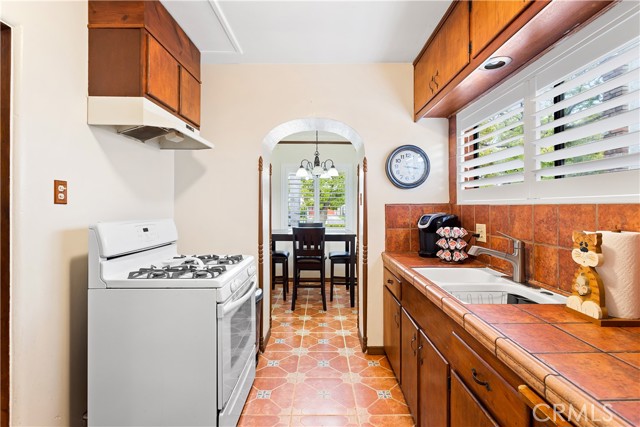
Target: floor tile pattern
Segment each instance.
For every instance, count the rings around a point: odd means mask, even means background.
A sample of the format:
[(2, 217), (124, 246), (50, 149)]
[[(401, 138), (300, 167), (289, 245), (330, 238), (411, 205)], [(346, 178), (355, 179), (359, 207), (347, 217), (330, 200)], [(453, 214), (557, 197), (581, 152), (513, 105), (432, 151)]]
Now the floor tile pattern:
[(272, 311), (272, 332), (264, 354), (260, 355), (255, 381), (244, 408), (239, 426), (273, 427), (280, 426), (298, 427), (345, 426), (386, 426), (401, 427), (414, 425), (402, 393), (385, 356), (363, 354), (357, 336), (357, 311), (349, 306), (349, 294), (341, 287), (337, 287), (333, 302), (327, 300), (327, 311), (323, 311), (319, 291), (315, 289), (300, 289), (295, 311), (290, 311), (290, 300), (282, 301), (280, 292), (275, 296)]

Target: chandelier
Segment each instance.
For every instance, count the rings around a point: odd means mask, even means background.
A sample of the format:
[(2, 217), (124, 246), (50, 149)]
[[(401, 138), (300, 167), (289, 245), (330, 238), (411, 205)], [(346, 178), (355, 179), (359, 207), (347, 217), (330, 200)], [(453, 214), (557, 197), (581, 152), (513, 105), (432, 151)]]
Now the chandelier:
[[(296, 176), (301, 178), (308, 179), (312, 177), (331, 178), (339, 176), (339, 174), (332, 159), (327, 159), (322, 162), (320, 161), (318, 147), (318, 131), (316, 131), (316, 149), (314, 155), (314, 159), (313, 163), (307, 159), (303, 159), (297, 172)], [(329, 168), (329, 161), (331, 166)]]

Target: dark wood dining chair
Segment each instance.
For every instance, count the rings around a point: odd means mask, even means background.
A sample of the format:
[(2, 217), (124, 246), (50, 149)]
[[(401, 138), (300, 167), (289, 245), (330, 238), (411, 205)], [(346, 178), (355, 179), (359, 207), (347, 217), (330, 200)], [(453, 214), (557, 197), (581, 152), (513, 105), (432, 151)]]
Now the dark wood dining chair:
[[(295, 227), (292, 229), (293, 239), (293, 268), (294, 280), (291, 301), (291, 311), (295, 310), (295, 306), (297, 295), (298, 288), (320, 288), (323, 306), (323, 310), (326, 311), (325, 279), (325, 255), (324, 251), (325, 241), (325, 227)], [(301, 279), (300, 275), (302, 271), (317, 271), (321, 274), (319, 278), (307, 278)]]
[[(345, 251), (329, 251), (330, 269), (330, 301), (333, 301), (334, 291), (334, 285), (345, 285), (346, 290), (350, 290), (350, 277), (351, 255), (349, 251), (345, 250)], [(338, 264), (343, 264), (345, 271), (344, 276), (340, 276), (336, 274), (335, 267)]]
[[(271, 289), (274, 290), (276, 283), (282, 283), (283, 287), (282, 296), (283, 294), (283, 300), (286, 301), (286, 296), (289, 288), (288, 287), (289, 278), (288, 274), (289, 266), (289, 251), (283, 250), (276, 250), (272, 252), (271, 275)], [(276, 266), (281, 264), (282, 270), (282, 274), (277, 276), (276, 271)]]

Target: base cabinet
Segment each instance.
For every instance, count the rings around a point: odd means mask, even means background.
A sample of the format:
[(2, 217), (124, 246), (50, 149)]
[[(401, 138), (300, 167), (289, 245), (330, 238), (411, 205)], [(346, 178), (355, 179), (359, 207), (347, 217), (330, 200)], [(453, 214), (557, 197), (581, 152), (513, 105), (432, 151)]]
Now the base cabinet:
[(384, 287), (383, 302), (383, 311), (384, 325), (383, 330), (384, 338), (383, 338), (385, 353), (392, 369), (397, 378), (401, 379), (400, 360), (400, 345), (401, 341), (400, 330), (400, 321), (401, 311), (400, 304), (396, 299), (388, 288)]
[(401, 378), (400, 385), (407, 403), (416, 424), (418, 420), (418, 363), (419, 331), (417, 326), (404, 309), (402, 310), (401, 319), (401, 334), (402, 338), (401, 351)]
[(451, 396), (450, 394), (451, 404), (450, 408), (451, 414), (451, 422), (450, 427), (499, 427), (499, 425), (483, 407), (477, 400), (468, 388), (464, 384), (454, 370), (451, 376)]
[(523, 380), (427, 297), (422, 290), (402, 278), (398, 279), (401, 298), (397, 299), (387, 285), (383, 286), (384, 316), (384, 343), (386, 353), (416, 425), (423, 427), (449, 427), (492, 426), (529, 427), (535, 425), (530, 408), (521, 397), (518, 387), (523, 384)]
[(449, 363), (434, 346), (421, 329), (420, 333), (419, 358), (419, 425), (422, 427), (437, 427), (449, 425), (449, 392), (450, 370)]

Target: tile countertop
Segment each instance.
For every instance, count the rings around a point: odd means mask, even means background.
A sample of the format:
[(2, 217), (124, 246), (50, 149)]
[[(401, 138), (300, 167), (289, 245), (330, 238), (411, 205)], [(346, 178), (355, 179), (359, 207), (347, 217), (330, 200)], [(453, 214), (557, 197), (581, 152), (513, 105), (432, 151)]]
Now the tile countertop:
[[(516, 373), (551, 405), (573, 406), (574, 422), (586, 426), (640, 426), (640, 328), (608, 327), (602, 328), (566, 312), (563, 305), (534, 304), (530, 305), (485, 305), (463, 304), (417, 273), (413, 272), (412, 267), (447, 267), (438, 259), (422, 258), (412, 253), (392, 253), (384, 252), (383, 257), (386, 266), (421, 290), (432, 301)], [(465, 267), (484, 267), (480, 262), (472, 261), (461, 265)], [(581, 417), (576, 416), (583, 410)]]

